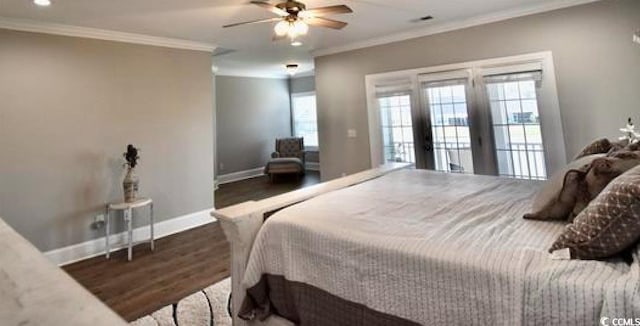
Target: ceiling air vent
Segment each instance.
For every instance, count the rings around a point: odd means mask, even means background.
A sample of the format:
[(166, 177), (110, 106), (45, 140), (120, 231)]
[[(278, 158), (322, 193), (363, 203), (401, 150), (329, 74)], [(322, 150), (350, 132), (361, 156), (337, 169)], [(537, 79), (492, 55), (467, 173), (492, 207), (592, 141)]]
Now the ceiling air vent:
[(414, 23), (419, 23), (433, 20), (434, 18), (433, 16), (429, 15), (421, 17), (414, 19), (413, 19), (409, 22)]

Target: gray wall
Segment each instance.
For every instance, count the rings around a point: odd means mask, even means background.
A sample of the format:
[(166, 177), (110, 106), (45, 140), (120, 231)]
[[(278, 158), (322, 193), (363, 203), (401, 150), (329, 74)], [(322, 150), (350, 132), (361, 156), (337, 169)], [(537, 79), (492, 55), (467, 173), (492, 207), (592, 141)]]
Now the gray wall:
[(315, 92), (315, 76), (306, 76), (304, 77), (290, 78), (290, 82), (291, 94), (296, 93)]
[[(316, 58), (315, 66), (322, 164), (321, 169), (323, 180), (338, 177), (342, 172), (349, 173), (370, 168), (367, 116), (364, 77), (368, 74), (423, 67), (551, 50), (554, 56), (567, 155), (571, 156), (593, 138), (606, 136), (617, 137), (618, 131), (629, 115), (640, 121), (640, 46), (631, 42), (633, 32), (640, 27), (640, 0), (609, 0), (580, 6), (400, 42)], [(346, 138), (349, 127), (357, 130), (358, 138)]]
[(279, 137), (289, 137), (291, 133), (291, 125), (290, 102), (288, 81), (284, 79), (252, 78), (245, 77), (217, 76), (215, 82), (216, 86), (217, 126), (217, 149), (218, 175), (222, 175), (261, 167), (265, 165), (274, 149), (275, 139)]
[[(121, 181), (124, 175), (122, 154), (127, 144), (132, 143), (141, 148), (141, 160), (137, 172), (141, 181), (141, 194), (154, 198), (157, 222), (213, 207), (213, 127), (211, 57), (209, 53), (51, 35), (0, 30), (0, 216), (43, 251), (78, 243), (103, 236), (104, 230), (91, 230), (94, 215), (103, 213), (105, 202), (122, 199)], [(146, 224), (145, 218), (135, 222), (136, 226)]]

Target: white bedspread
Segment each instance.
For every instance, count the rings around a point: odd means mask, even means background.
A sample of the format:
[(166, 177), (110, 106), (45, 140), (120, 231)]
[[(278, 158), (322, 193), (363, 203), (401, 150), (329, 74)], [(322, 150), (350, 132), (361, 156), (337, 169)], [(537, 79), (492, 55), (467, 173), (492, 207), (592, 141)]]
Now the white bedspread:
[(552, 260), (547, 250), (563, 228), (562, 223), (523, 220), (522, 215), (528, 211), (531, 199), (540, 184), (526, 181), (479, 176), (452, 175), (416, 170), (403, 170), (365, 183), (324, 195), (282, 210), (268, 219), (257, 238), (250, 257), (244, 283), (249, 287), (255, 285), (263, 274), (283, 275), (287, 280), (307, 283), (351, 301), (363, 304), (373, 309), (428, 325), (599, 325), (601, 317), (640, 317), (640, 272), (637, 249), (631, 266), (621, 261), (612, 262)]

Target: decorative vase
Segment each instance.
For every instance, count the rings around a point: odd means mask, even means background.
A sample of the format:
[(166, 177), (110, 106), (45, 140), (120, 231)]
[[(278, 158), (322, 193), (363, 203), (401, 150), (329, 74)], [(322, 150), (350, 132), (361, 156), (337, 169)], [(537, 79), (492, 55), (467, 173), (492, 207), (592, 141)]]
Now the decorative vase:
[(137, 197), (139, 186), (139, 180), (133, 168), (129, 168), (123, 182), (124, 198), (125, 202), (129, 203), (135, 201)]

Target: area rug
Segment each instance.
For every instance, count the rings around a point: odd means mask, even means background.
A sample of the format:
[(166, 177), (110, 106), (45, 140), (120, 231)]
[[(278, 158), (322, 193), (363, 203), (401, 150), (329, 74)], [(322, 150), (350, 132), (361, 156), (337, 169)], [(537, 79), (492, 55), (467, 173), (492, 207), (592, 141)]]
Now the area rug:
[(181, 300), (175, 304), (167, 306), (151, 314), (130, 323), (133, 326), (232, 326), (232, 320), (228, 313), (227, 307), (230, 291), (230, 279), (228, 278), (213, 285), (191, 295)]

